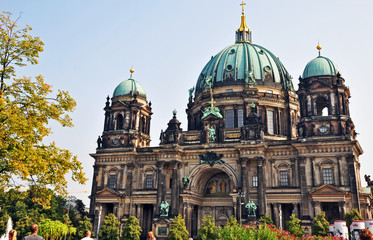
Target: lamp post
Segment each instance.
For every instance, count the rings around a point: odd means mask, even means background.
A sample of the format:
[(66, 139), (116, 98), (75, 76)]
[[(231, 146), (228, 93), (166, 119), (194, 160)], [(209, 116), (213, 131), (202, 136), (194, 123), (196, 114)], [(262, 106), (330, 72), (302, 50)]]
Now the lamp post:
[(244, 200), (245, 196), (245, 192), (242, 192), (240, 189), (237, 195), (239, 204), (239, 222), (241, 225), (242, 217), (242, 205), (245, 203), (241, 200)]

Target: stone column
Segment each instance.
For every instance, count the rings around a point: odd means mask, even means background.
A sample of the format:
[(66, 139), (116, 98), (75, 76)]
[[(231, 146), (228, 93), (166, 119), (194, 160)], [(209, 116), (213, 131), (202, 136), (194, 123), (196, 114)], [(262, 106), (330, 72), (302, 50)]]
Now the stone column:
[(298, 172), (300, 181), (301, 195), (301, 210), (302, 208), (301, 214), (301, 218), (303, 218), (305, 216), (309, 216), (308, 196), (307, 186), (306, 175), (305, 158), (303, 157), (298, 157), (298, 165), (299, 167)]
[(314, 209), (314, 216), (312, 217), (317, 217), (315, 216), (321, 212), (321, 205), (319, 201), (313, 201), (311, 202)]
[(162, 201), (163, 200), (164, 200), (166, 192), (165, 185), (166, 185), (165, 176), (163, 173), (164, 163), (164, 161), (158, 161), (156, 162), (157, 170), (157, 191), (156, 208), (155, 213), (156, 217), (159, 217), (160, 213), (160, 205)]
[(295, 166), (296, 159), (294, 158), (289, 159), (291, 160), (291, 164), (292, 178), (292, 187), (296, 187), (296, 178), (297, 180), (296, 173), (296, 166), (295, 168), (296, 164)]
[(172, 163), (172, 178), (171, 197), (171, 209), (170, 213), (171, 217), (177, 216), (179, 213), (179, 193), (180, 189), (179, 182), (179, 172), (180, 162), (175, 160), (173, 160)]
[(105, 187), (105, 183), (106, 171), (106, 166), (102, 166), (101, 169), (101, 182), (100, 187), (103, 188)]
[(265, 182), (264, 169), (265, 161), (263, 157), (256, 157), (257, 163), (258, 184), (258, 202), (259, 212), (259, 216), (263, 216), (265, 213), (266, 200), (265, 195), (265, 191), (266, 187)]
[(352, 201), (352, 208), (357, 208), (360, 213), (360, 211), (359, 196), (357, 183), (355, 167), (355, 163), (354, 159), (355, 159), (353, 154), (348, 154), (350, 155), (346, 155), (346, 159), (348, 167), (348, 173), (350, 181), (350, 185)]
[(338, 173), (339, 185), (340, 186), (344, 186), (344, 182), (342, 176), (341, 177), (342, 168), (341, 170), (342, 166), (342, 156), (338, 155), (337, 158)]
[(299, 207), (298, 203), (292, 203), (293, 205), (294, 212), (297, 218), (299, 218)]
[(125, 164), (121, 164), (120, 175), (119, 179), (119, 183), (118, 187), (119, 189), (123, 189), (125, 185), (124, 184), (124, 178), (125, 168)]
[(278, 203), (273, 203), (274, 216), (272, 216), (273, 219), (276, 226), (278, 227), (280, 226), (279, 217), (279, 208)]
[(338, 205), (339, 205), (340, 219), (344, 219), (345, 211), (345, 203), (347, 202), (343, 201), (340, 201)]
[(95, 196), (97, 189), (97, 179), (99, 171), (99, 166), (95, 164), (93, 167), (94, 168), (93, 177), (91, 192), (90, 210), (90, 213), (91, 217), (94, 217), (95, 198)]

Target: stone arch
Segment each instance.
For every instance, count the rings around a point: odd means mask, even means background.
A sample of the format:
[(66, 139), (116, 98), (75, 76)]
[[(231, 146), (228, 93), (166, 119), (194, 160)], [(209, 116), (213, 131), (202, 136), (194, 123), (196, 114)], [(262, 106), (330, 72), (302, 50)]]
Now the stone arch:
[(195, 192), (202, 193), (204, 192), (205, 186), (211, 177), (216, 174), (219, 173), (223, 172), (227, 174), (232, 182), (233, 186), (233, 189), (237, 189), (238, 185), (238, 181), (237, 176), (233, 168), (227, 164), (216, 164), (212, 167), (211, 167), (207, 164), (200, 164), (198, 165), (192, 169), (189, 176), (191, 181), (190, 184), (190, 189)]

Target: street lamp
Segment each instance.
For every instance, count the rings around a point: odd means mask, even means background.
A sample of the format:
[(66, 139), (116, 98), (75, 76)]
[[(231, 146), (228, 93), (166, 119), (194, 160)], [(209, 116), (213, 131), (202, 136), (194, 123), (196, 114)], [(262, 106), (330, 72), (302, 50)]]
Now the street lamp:
[(244, 200), (245, 196), (245, 192), (242, 192), (240, 189), (237, 195), (239, 203), (239, 222), (241, 225), (242, 217), (242, 205), (244, 205), (244, 201), (241, 200)]

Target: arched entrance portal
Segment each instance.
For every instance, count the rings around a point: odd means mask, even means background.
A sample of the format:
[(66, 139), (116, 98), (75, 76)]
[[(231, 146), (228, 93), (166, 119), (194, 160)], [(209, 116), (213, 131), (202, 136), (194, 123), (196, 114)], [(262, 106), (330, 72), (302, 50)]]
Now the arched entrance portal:
[(182, 200), (191, 204), (191, 219), (192, 221), (189, 226), (191, 227), (190, 231), (192, 236), (196, 237), (197, 233), (197, 229), (201, 226), (202, 220), (207, 214), (211, 215), (215, 220), (216, 226), (225, 225), (229, 217), (235, 214), (235, 209), (237, 182), (237, 178), (235, 172), (229, 165), (223, 164), (216, 164), (212, 167), (206, 164), (195, 166), (195, 168), (190, 172), (190, 193)]

